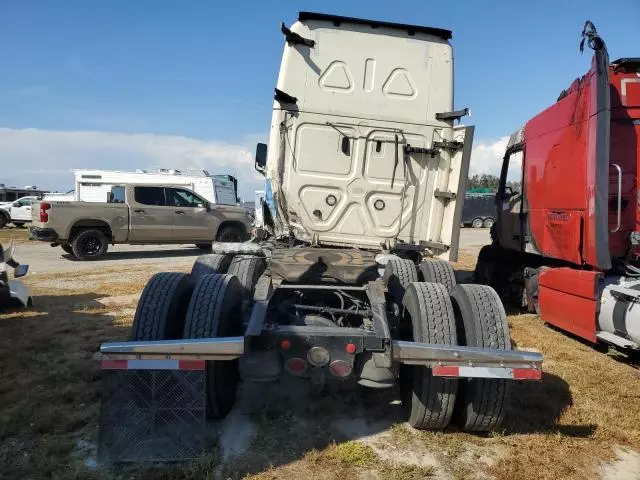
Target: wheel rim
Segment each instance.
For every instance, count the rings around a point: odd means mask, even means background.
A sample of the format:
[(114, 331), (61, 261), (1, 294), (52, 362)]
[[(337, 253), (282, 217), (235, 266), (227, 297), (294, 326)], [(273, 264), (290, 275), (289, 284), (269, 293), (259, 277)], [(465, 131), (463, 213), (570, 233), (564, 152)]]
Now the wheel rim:
[(487, 219), (489, 220), (485, 220), (484, 225), (485, 228), (491, 228), (493, 226), (494, 222), (492, 219)]
[(475, 219), (472, 223), (472, 225), (474, 228), (478, 228), (482, 227), (483, 223), (483, 221), (479, 219)]
[(94, 236), (89, 236), (85, 241), (83, 247), (83, 253), (88, 256), (93, 256), (98, 255), (100, 251), (102, 246), (100, 240)]

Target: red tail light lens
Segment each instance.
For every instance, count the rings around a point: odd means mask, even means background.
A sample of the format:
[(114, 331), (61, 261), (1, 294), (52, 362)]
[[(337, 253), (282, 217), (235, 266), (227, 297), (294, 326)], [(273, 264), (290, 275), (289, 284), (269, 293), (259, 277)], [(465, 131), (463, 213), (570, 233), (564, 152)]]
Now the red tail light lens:
[(308, 365), (304, 359), (300, 358), (289, 358), (285, 363), (285, 369), (293, 375), (300, 375), (304, 373), (307, 369)]
[(352, 367), (349, 363), (342, 360), (334, 360), (330, 365), (329, 369), (332, 374), (337, 377), (344, 378), (348, 377), (352, 371)]
[(47, 210), (51, 209), (51, 204), (44, 202), (40, 204), (40, 220), (43, 224), (44, 223), (48, 222), (49, 217), (48, 216)]

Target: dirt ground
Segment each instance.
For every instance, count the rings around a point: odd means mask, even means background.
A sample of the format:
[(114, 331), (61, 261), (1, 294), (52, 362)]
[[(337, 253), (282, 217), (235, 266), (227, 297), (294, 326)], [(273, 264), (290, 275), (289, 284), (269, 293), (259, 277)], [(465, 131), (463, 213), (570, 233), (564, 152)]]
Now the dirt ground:
[[(470, 435), (451, 428), (443, 432), (418, 432), (405, 425), (396, 391), (373, 391), (350, 385), (329, 385), (322, 395), (312, 393), (306, 385), (292, 379), (256, 390), (243, 385), (236, 407), (224, 421), (211, 426), (213, 437), (207, 456), (197, 463), (182, 465), (144, 465), (110, 468), (97, 465), (96, 450), (100, 401), (101, 373), (94, 355), (103, 341), (127, 339), (137, 299), (148, 278), (157, 271), (188, 271), (199, 251), (191, 247), (119, 247), (106, 261), (81, 263), (67, 259), (60, 250), (21, 239), (16, 257), (32, 266), (27, 280), (34, 292), (34, 307), (24, 311), (11, 311), (0, 315), (0, 466), (0, 479), (219, 479), (234, 478), (271, 479), (290, 478), (435, 479), (640, 479), (640, 369), (634, 360), (615, 352), (602, 352), (543, 325), (535, 315), (509, 315), (512, 339), (518, 347), (539, 349), (545, 356), (543, 381), (513, 385), (507, 420), (502, 430), (490, 435)], [(475, 255), (482, 242), (482, 231), (464, 233), (461, 241), (464, 251), (457, 268), (463, 271), (473, 269)], [(6, 231), (0, 230), (0, 241), (7, 242)]]

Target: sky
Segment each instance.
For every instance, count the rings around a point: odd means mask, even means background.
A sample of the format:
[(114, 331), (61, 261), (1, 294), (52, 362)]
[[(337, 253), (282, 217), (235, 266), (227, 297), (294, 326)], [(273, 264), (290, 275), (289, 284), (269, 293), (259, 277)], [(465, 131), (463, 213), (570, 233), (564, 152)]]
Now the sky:
[(507, 137), (528, 119), (554, 102), (561, 90), (589, 69), (591, 52), (579, 53), (580, 34), (585, 20), (593, 21), (608, 47), (611, 59), (640, 55), (637, 28), (640, 18), (640, 0), (595, 1), (463, 1), (451, 2), (388, 0), (261, 1), (149, 0), (0, 0), (0, 183), (22, 186), (35, 184), (43, 188), (63, 191), (73, 187), (72, 168), (134, 169), (139, 168), (203, 168), (211, 172), (236, 174), (240, 181), (240, 194), (249, 198), (261, 182), (252, 167), (256, 141), (265, 141), (270, 123), (272, 100), (283, 47), (279, 23), (293, 24), (300, 10), (446, 28), (453, 31), (456, 108), (471, 107), (472, 115), (464, 121), (476, 125), (471, 173), (498, 173)]

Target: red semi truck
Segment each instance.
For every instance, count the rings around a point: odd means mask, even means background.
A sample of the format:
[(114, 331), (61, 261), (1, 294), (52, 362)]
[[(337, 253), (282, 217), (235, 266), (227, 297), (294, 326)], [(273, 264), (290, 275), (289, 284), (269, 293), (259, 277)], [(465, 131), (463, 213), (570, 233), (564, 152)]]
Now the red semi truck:
[[(528, 121), (520, 130), (511, 136), (504, 158), (499, 189), (496, 195), (497, 221), (492, 233), (493, 244), (482, 249), (475, 272), (476, 281), (494, 286), (501, 295), (537, 311), (544, 321), (592, 342), (602, 342), (633, 350), (640, 350), (640, 196), (638, 172), (640, 155), (640, 58), (623, 58), (610, 62), (605, 44), (591, 23), (587, 22), (582, 38), (595, 51), (590, 70), (561, 93), (556, 103)], [(506, 181), (520, 181), (522, 192), (512, 191)]]

